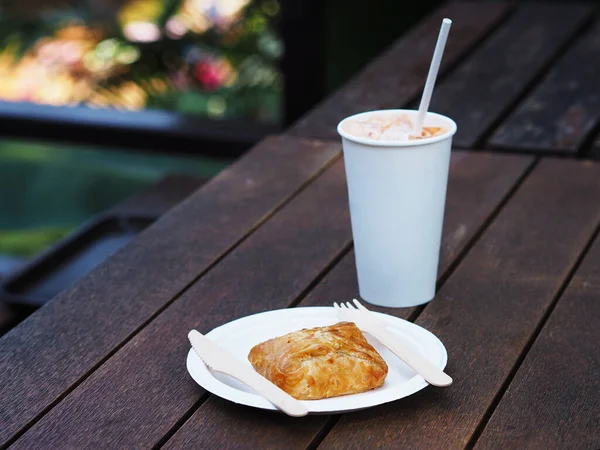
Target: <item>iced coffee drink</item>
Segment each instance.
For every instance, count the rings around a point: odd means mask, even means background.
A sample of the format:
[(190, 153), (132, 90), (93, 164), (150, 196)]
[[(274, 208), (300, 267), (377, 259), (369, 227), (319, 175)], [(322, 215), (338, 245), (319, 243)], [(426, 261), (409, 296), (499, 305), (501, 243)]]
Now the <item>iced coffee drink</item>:
[(456, 125), (450, 118), (434, 113), (427, 113), (421, 134), (416, 137), (412, 136), (418, 112), (413, 110), (384, 110), (358, 114), (347, 118), (339, 124), (338, 131), (342, 137), (344, 157), (348, 186), (350, 212), (360, 297), (369, 303), (389, 307), (409, 307), (431, 301), (435, 292), (452, 136), (456, 131)]

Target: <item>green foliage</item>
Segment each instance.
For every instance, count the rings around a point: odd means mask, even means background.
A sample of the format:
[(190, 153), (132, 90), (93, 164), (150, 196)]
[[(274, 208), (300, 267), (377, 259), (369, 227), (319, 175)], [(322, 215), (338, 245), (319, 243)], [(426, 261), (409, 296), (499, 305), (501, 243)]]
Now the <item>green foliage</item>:
[[(44, 37), (53, 36), (64, 27), (75, 24), (82, 24), (102, 31), (101, 39), (85, 58), (94, 60), (97, 67), (113, 67), (109, 70), (92, 69), (100, 72), (85, 75), (97, 86), (92, 97), (79, 99), (79, 103), (105, 104), (117, 107), (132, 107), (125, 100), (131, 92), (131, 82), (140, 87), (144, 93), (144, 107), (165, 109), (187, 114), (198, 114), (216, 118), (239, 118), (275, 122), (279, 120), (283, 85), (278, 63), (283, 53), (283, 45), (276, 32), (275, 26), (279, 7), (277, 0), (255, 0), (246, 5), (235, 19), (225, 27), (218, 25), (220, 18), (213, 18), (215, 25), (198, 32), (190, 29), (181, 36), (174, 36), (168, 31), (169, 20), (181, 21), (183, 0), (134, 0), (124, 4), (130, 18), (147, 15), (147, 8), (153, 16), (148, 24), (154, 23), (161, 36), (151, 42), (132, 41), (131, 33), (127, 33), (128, 23), (119, 23), (119, 14), (109, 14), (108, 8), (93, 7), (95, 2), (78, 2), (75, 8), (54, 10), (39, 15), (37, 20), (24, 19), (14, 16), (0, 18), (0, 37), (4, 51), (12, 51), (18, 59), (29, 51)], [(214, 108), (215, 102), (224, 107)]]
[(73, 226), (64, 226), (62, 227), (50, 227), (38, 228), (29, 230), (25, 229), (13, 230), (0, 230), (0, 253), (12, 255), (18, 257), (28, 258), (33, 256), (69, 234), (75, 227)]

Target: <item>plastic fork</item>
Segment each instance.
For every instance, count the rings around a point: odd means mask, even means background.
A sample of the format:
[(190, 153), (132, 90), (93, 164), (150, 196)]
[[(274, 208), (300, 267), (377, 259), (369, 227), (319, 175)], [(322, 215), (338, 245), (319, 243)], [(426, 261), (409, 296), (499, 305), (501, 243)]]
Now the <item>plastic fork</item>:
[(386, 324), (379, 319), (373, 314), (357, 300), (353, 299), (355, 306), (348, 302), (339, 304), (335, 303), (333, 305), (336, 310), (338, 317), (342, 320), (354, 322), (360, 329), (366, 331), (378, 340), (395, 354), (420, 375), (430, 384), (442, 387), (449, 386), (453, 382), (452, 378), (445, 373), (439, 368), (415, 351), (411, 349), (397, 337), (385, 330)]

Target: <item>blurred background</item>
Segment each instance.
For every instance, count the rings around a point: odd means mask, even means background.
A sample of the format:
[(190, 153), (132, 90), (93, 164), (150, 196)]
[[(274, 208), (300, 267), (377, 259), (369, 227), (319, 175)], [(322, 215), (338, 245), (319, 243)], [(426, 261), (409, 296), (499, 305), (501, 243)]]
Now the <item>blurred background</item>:
[(437, 5), (440, 1), (405, 2), (382, 0), (371, 6), (364, 1), (268, 0), (4, 0), (0, 2), (0, 279), (107, 209), (143, 191), (168, 174), (188, 174), (203, 182), (216, 174), (267, 134), (280, 132), (346, 80)]

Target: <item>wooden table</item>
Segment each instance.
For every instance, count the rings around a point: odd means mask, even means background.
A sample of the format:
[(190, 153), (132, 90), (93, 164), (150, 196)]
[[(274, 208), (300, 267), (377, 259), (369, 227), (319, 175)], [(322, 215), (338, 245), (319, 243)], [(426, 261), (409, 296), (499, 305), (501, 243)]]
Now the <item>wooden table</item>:
[[(598, 82), (588, 65), (600, 52), (598, 27), (588, 6), (525, 5), (514, 8), (502, 3), (451, 3), (427, 18), (331, 98), (325, 101), (283, 136), (268, 138), (184, 201), (70, 290), (59, 295), (0, 340), (0, 443), (11, 448), (447, 448), (600, 448), (600, 163), (578, 158), (557, 158), (546, 154), (591, 156), (598, 117)], [(358, 110), (412, 104), (420, 91), (439, 24), (443, 15), (455, 19), (433, 108), (455, 118), (461, 130), (456, 137), (457, 148), (499, 147), (518, 154), (455, 150), (452, 157), (437, 298), (427, 306), (407, 309), (377, 309), (415, 322), (439, 336), (449, 351), (448, 372), (456, 382), (449, 389), (428, 388), (409, 398), (360, 412), (293, 419), (280, 414), (239, 406), (209, 395), (192, 381), (185, 368), (188, 329), (196, 328), (204, 332), (233, 319), (271, 309), (329, 304), (357, 295), (343, 162), (334, 127), (338, 119)]]

